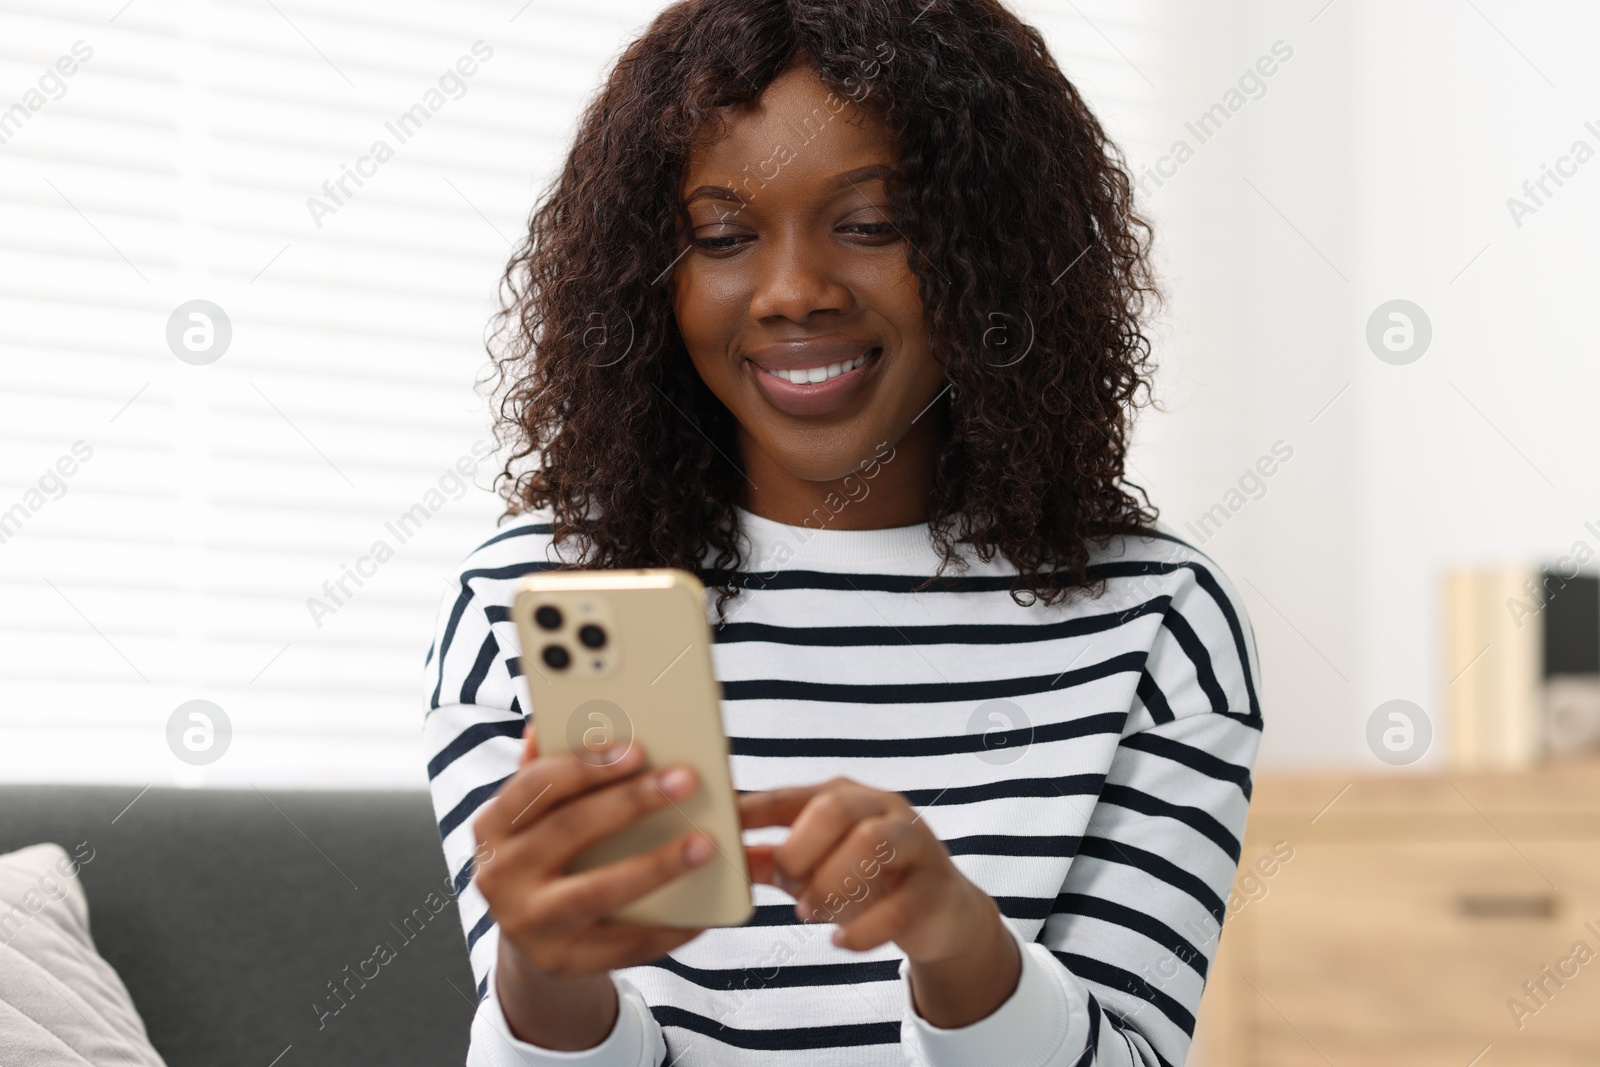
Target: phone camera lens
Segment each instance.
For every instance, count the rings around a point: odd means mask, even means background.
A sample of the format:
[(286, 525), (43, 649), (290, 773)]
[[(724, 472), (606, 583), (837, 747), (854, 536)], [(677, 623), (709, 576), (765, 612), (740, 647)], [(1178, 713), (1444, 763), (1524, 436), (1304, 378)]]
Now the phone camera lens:
[(545, 664), (555, 670), (563, 670), (570, 664), (570, 655), (566, 649), (559, 645), (548, 645), (542, 651), (542, 658)]
[(563, 619), (561, 611), (552, 605), (544, 605), (537, 608), (534, 614), (535, 621), (542, 628), (548, 630), (556, 630), (561, 627)]
[(587, 624), (578, 629), (578, 638), (587, 648), (596, 649), (603, 647), (608, 639), (606, 633), (599, 625)]

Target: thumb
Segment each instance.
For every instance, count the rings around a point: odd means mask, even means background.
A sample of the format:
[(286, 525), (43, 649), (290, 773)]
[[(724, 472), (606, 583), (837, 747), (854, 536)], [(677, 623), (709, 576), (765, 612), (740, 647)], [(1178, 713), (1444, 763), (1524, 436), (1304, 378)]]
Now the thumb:
[(539, 756), (536, 727), (533, 719), (530, 714), (525, 720), (523, 735), (524, 747), (520, 763), (526, 764)]

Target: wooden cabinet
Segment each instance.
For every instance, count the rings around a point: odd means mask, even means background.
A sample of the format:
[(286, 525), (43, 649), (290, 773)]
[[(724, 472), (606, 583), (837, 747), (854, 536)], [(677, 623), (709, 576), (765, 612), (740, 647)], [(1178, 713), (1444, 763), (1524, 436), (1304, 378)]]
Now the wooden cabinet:
[(1600, 762), (1549, 765), (1527, 773), (1263, 777), (1257, 780), (1237, 884), (1198, 1021), (1194, 1063), (1212, 1067), (1589, 1067), (1600, 1064)]

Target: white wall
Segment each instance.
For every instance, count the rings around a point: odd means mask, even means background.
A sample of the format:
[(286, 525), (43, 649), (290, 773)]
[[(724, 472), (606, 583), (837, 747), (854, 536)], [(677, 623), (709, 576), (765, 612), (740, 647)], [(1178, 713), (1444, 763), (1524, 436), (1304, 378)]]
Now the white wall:
[[(1244, 591), (1261, 644), (1267, 722), (1262, 765), (1338, 764), (1385, 769), (1364, 747), (1365, 718), (1383, 700), (1412, 699), (1435, 719), (1435, 745), (1417, 767), (1433, 766), (1445, 751), (1438, 576), (1444, 566), (1559, 558), (1585, 533), (1584, 521), (1600, 519), (1600, 478), (1596, 478), (1594, 296), (1599, 286), (1600, 159), (1584, 167), (1535, 215), (1515, 225), (1505, 200), (1582, 137), (1600, 151), (1600, 97), (1592, 53), (1600, 11), (1579, 3), (1432, 2), (1409, 4), (1320, 0), (1294, 4), (1236, 3), (1187, 7), (1171, 102), (1179, 116), (1194, 114), (1276, 38), (1296, 49), (1261, 100), (1249, 103), (1154, 202), (1164, 223), (1174, 295), (1163, 385), (1177, 411), (1146, 419), (1134, 461), (1150, 474), (1171, 519), (1193, 520), (1279, 438), (1294, 447), (1294, 458), (1205, 545)], [(1397, 297), (1417, 302), (1433, 321), (1433, 346), (1411, 365), (1383, 364), (1365, 345), (1365, 324), (1374, 307)]]

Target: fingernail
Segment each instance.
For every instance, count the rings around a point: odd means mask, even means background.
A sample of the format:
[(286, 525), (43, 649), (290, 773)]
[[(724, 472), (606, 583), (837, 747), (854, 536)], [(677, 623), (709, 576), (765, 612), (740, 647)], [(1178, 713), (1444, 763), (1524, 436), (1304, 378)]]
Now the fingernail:
[(684, 767), (670, 769), (661, 775), (657, 781), (659, 788), (668, 796), (673, 799), (681, 799), (693, 791), (695, 783), (693, 773)]
[(689, 841), (685, 851), (686, 860), (690, 866), (697, 866), (704, 863), (711, 857), (713, 850), (712, 844), (706, 837), (697, 835)]
[(580, 758), (594, 767), (607, 768), (615, 766), (628, 754), (628, 751), (612, 741), (596, 744), (587, 744), (581, 749), (575, 750)]

